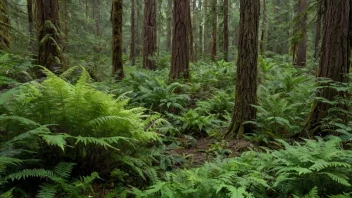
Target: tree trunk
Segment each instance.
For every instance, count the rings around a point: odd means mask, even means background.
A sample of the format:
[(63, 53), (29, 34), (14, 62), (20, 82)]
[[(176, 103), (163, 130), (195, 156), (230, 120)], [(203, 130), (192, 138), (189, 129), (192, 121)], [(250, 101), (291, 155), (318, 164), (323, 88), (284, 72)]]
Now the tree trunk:
[(38, 30), (39, 51), (38, 60), (39, 64), (46, 67), (52, 71), (58, 71), (63, 69), (64, 61), (62, 52), (61, 47), (62, 40), (61, 35), (59, 15), (59, 0), (36, 0), (36, 6), (38, 25)]
[(264, 53), (265, 49), (265, 36), (267, 20), (267, 11), (266, 7), (267, 9), (267, 4), (266, 0), (263, 0), (263, 11), (261, 32), (260, 47), (260, 52), (263, 53)]
[(122, 0), (113, 0), (112, 9), (112, 52), (113, 50), (112, 59), (112, 75), (118, 80), (123, 78), (124, 76), (123, 66), (122, 55), (122, 17), (123, 13), (122, 6)]
[(143, 27), (144, 22), (143, 20), (139, 20), (143, 17), (142, 15), (143, 7), (143, 3), (140, 1), (138, 0), (135, 2), (137, 7), (136, 13), (138, 21), (137, 19), (136, 22), (136, 56), (141, 56), (142, 54), (144, 41), (143, 43)]
[[(191, 7), (190, 5), (186, 8), (190, 10), (186, 11), (187, 14), (188, 12), (187, 20), (188, 20), (187, 24), (190, 26), (186, 29), (188, 30), (189, 46), (188, 44), (189, 48), (189, 58), (191, 62), (194, 62), (194, 50), (193, 43), (194, 45), (193, 33), (192, 26), (191, 11)], [(190, 0), (189, 0), (189, 4), (190, 2)]]
[(157, 50), (157, 31), (156, 24), (156, 0), (144, 0), (144, 36), (143, 57), (143, 67), (147, 69), (153, 70), (156, 69), (154, 58), (155, 53)]
[(229, 24), (228, 17), (228, 9), (229, 3), (228, 5), (228, 0), (224, 0), (224, 5), (223, 3), (224, 9), (224, 39), (223, 38), (224, 42), (224, 59), (225, 61), (229, 61), (229, 31), (228, 22)]
[(10, 36), (10, 24), (7, 1), (5, 0), (0, 0), (0, 24), (1, 22), (0, 29), (0, 50), (8, 51), (10, 48), (11, 43)]
[(297, 51), (296, 52), (294, 56), (294, 65), (298, 66), (299, 67), (303, 67), (306, 65), (307, 47), (307, 15), (306, 10), (308, 5), (307, 0), (299, 0), (297, 7), (297, 14), (299, 18), (299, 19), (296, 32), (298, 41), (297, 44), (293, 45), (297, 45), (296, 50), (293, 51)]
[(96, 36), (98, 36), (98, 38), (101, 34), (101, 30), (100, 25), (101, 21), (100, 12), (100, 0), (94, 0), (93, 11), (93, 15), (95, 20), (96, 30)]
[[(203, 27), (204, 21), (201, 21), (199, 27), (199, 49), (200, 57), (203, 57)], [(198, 0), (199, 2), (199, 12), (197, 13), (202, 13), (202, 0)], [(201, 17), (201, 14), (200, 15)]]
[(212, 7), (211, 5), (212, 11), (211, 10), (212, 18), (212, 33), (211, 50), (211, 57), (212, 61), (216, 61), (217, 51), (217, 18), (217, 0), (211, 0), (212, 2)]
[(323, 15), (323, 0), (318, 0), (317, 4), (318, 8), (317, 14), (316, 29), (315, 46), (315, 51), (314, 56), (316, 60), (318, 58), (320, 54), (320, 50), (321, 34), (322, 21)]
[(193, 56), (193, 61), (196, 62), (197, 60), (197, 56), (198, 46), (196, 41), (197, 25), (197, 0), (193, 0), (193, 15), (192, 26), (193, 46), (194, 44), (193, 52), (194, 58)]
[(211, 0), (204, 0), (204, 11), (203, 15), (204, 27), (204, 36), (203, 40), (204, 44), (203, 43), (204, 49), (203, 56), (204, 58), (209, 56), (210, 54), (210, 46), (209, 37), (210, 33), (209, 32), (210, 30), (208, 17), (207, 17), (209, 9), (209, 1)]
[(29, 50), (32, 51), (34, 47), (34, 40), (33, 23), (33, 1), (31, 0), (27, 0), (27, 2), (28, 24), (29, 38), (30, 36), (29, 41)]
[(136, 31), (135, 28), (135, 0), (131, 0), (131, 35), (130, 52), (130, 60), (132, 65), (135, 65), (135, 41), (136, 43), (135, 36)]
[[(330, 79), (335, 82), (340, 83), (347, 83), (350, 65), (351, 50), (352, 18), (352, 0), (326, 0), (325, 3), (324, 22), (323, 29), (323, 38), (321, 48), (322, 53), (321, 55), (320, 64), (317, 73), (317, 77)], [(328, 115), (329, 109), (333, 106), (318, 100), (316, 100), (313, 105), (312, 109), (305, 128), (306, 135), (309, 137), (316, 135), (322, 132), (321, 123), (322, 119)], [(325, 87), (318, 89), (316, 96), (324, 98), (330, 101), (337, 97), (337, 96), (344, 97), (345, 93), (341, 91), (339, 93), (336, 89)], [(319, 83), (319, 86), (327, 86), (330, 84), (324, 83)]]
[(240, 20), (239, 41), (238, 50), (237, 73), (236, 96), (232, 121), (226, 135), (232, 134), (241, 137), (245, 133), (249, 133), (254, 132), (255, 126), (251, 124), (243, 124), (243, 122), (252, 121), (256, 118), (256, 110), (252, 105), (257, 104), (257, 77), (258, 39), (260, 9), (260, 0), (240, 0)]
[(179, 78), (189, 79), (189, 37), (188, 39), (190, 26), (189, 24), (190, 20), (189, 18), (190, 14), (187, 12), (190, 12), (190, 4), (189, 0), (173, 0), (174, 4), (173, 3), (174, 8), (173, 15), (173, 28), (172, 51), (172, 62), (170, 71), (169, 76), (170, 80), (173, 80)]
[(166, 37), (167, 41), (166, 41), (167, 43), (167, 50), (168, 52), (171, 51), (172, 34), (172, 0), (168, 0), (168, 8), (167, 25), (167, 39)]

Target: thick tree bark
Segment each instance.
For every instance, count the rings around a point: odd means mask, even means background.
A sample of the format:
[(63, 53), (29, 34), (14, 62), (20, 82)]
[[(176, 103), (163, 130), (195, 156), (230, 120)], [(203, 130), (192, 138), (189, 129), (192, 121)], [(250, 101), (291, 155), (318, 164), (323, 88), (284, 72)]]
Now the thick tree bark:
[(216, 61), (217, 51), (217, 0), (211, 0), (212, 2), (212, 7), (211, 5), (212, 11), (211, 9), (212, 19), (212, 33), (211, 50), (211, 57), (212, 61)]
[(316, 29), (315, 46), (315, 51), (314, 56), (316, 60), (318, 58), (320, 54), (320, 50), (321, 34), (322, 21), (323, 15), (323, 0), (318, 0), (317, 3), (317, 14)]
[(144, 36), (143, 57), (143, 66), (144, 68), (152, 70), (156, 69), (155, 62), (153, 59), (156, 51), (157, 51), (157, 39), (156, 8), (156, 0), (144, 0)]
[(131, 35), (130, 52), (130, 60), (132, 65), (135, 65), (135, 43), (136, 41), (135, 36), (136, 32), (135, 23), (135, 0), (131, 0)]
[(170, 80), (173, 80), (179, 78), (189, 79), (189, 37), (188, 39), (190, 24), (189, 26), (190, 18), (189, 20), (190, 13), (189, 15), (190, 9), (190, 4), (189, 0), (173, 0), (174, 4), (173, 3), (174, 8), (173, 15), (173, 28), (172, 51), (172, 60), (171, 67), (169, 75)]
[(59, 0), (36, 0), (36, 6), (38, 25), (38, 30), (39, 51), (38, 60), (39, 64), (46, 67), (52, 71), (57, 71), (62, 69), (64, 64), (63, 53), (62, 55), (61, 44), (62, 42), (60, 26), (59, 9)]
[[(317, 73), (317, 77), (330, 79), (334, 82), (343, 83), (347, 83), (350, 66), (351, 51), (352, 19), (352, 0), (325, 0), (324, 24), (323, 27), (323, 37), (321, 49), (322, 52), (319, 67)], [(304, 131), (308, 137), (321, 133), (323, 131), (320, 121), (328, 115), (328, 111), (332, 106), (327, 103), (323, 103), (322, 101), (316, 100), (314, 103)], [(319, 88), (316, 94), (317, 97), (321, 97), (331, 101), (337, 96), (344, 97), (345, 93), (336, 91), (336, 89), (326, 87), (324, 88)], [(324, 83), (319, 83), (320, 86), (327, 86), (330, 84)]]
[(241, 137), (245, 133), (252, 133), (255, 129), (254, 125), (250, 124), (242, 124), (247, 121), (253, 121), (256, 117), (256, 110), (252, 105), (257, 103), (257, 75), (258, 39), (260, 8), (260, 0), (240, 0), (240, 19), (239, 42), (238, 51), (237, 74), (236, 96), (232, 121), (226, 135), (232, 134)]
[(167, 36), (166, 40), (167, 38), (166, 44), (167, 42), (167, 51), (171, 51), (172, 34), (172, 0), (168, 0), (168, 8), (167, 25)]
[(10, 34), (10, 21), (9, 17), (7, 1), (5, 0), (0, 0), (0, 50), (8, 51), (10, 48), (11, 43)]
[(263, 53), (264, 53), (265, 49), (265, 36), (267, 20), (267, 4), (266, 0), (263, 0), (263, 8), (262, 25), (261, 30), (260, 47), (260, 52)]
[(296, 32), (298, 40), (294, 42), (294, 56), (293, 61), (294, 59), (294, 65), (299, 66), (297, 67), (302, 67), (306, 66), (307, 46), (307, 15), (306, 11), (308, 4), (307, 0), (299, 0), (297, 7), (297, 17), (299, 17), (299, 20), (296, 26)]
[(224, 35), (224, 53), (224, 59), (225, 61), (229, 61), (229, 29), (228, 24), (229, 26), (228, 15), (228, 9), (229, 3), (228, 5), (228, 0), (224, 0), (224, 30), (223, 29)]
[(122, 0), (113, 0), (112, 5), (112, 52), (113, 50), (112, 59), (112, 75), (118, 80), (123, 78), (124, 76), (123, 66), (122, 55), (122, 17), (123, 13), (122, 6)]
[[(200, 23), (199, 28), (199, 50), (200, 56), (202, 59), (203, 55), (203, 26), (204, 22), (203, 19)], [(202, 13), (202, 0), (198, 0), (199, 2), (199, 13)], [(199, 18), (201, 18), (200, 16)]]

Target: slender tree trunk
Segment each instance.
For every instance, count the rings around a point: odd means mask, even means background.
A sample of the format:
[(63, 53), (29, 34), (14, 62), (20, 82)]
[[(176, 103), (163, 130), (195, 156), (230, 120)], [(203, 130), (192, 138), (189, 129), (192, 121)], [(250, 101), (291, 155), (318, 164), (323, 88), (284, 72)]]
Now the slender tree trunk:
[(323, 0), (318, 0), (317, 4), (318, 8), (317, 14), (316, 29), (315, 46), (315, 51), (314, 56), (316, 60), (318, 58), (320, 54), (320, 50), (321, 34), (322, 21), (323, 15)]
[(100, 14), (101, 16), (100, 5), (101, 4), (100, 0), (95, 0), (94, 8), (95, 8), (94, 12), (95, 16), (94, 16), (96, 24), (95, 23), (96, 27), (96, 35), (99, 37), (101, 34), (101, 18)]
[[(199, 50), (200, 56), (202, 59), (204, 55), (203, 54), (203, 28), (204, 20), (202, 19), (201, 23), (200, 21), (199, 30)], [(199, 16), (200, 16), (199, 18), (201, 18), (201, 16), (202, 10), (203, 12), (202, 5), (202, 0), (198, 0), (199, 2), (199, 14), (200, 12)]]
[(217, 51), (217, 18), (217, 0), (212, 0), (212, 7), (211, 5), (212, 11), (211, 10), (212, 18), (212, 33), (211, 50), (211, 57), (212, 61), (216, 61)]
[[(191, 11), (191, 7), (190, 5), (186, 8), (189, 9), (186, 13), (188, 13), (187, 20), (188, 20), (187, 24), (190, 26), (186, 29), (188, 30), (189, 46), (188, 44), (189, 48), (189, 58), (191, 62), (194, 62), (194, 48), (193, 46), (194, 42), (193, 35), (192, 24)], [(191, 3), (190, 0), (188, 0), (189, 2), (190, 3)]]
[(263, 0), (263, 11), (261, 32), (260, 45), (260, 52), (263, 53), (264, 53), (265, 49), (265, 36), (267, 20), (267, 4), (266, 0)]
[(89, 13), (88, 0), (85, 0), (86, 16), (86, 18), (89, 18)]
[(297, 29), (296, 32), (298, 40), (296, 53), (293, 60), (294, 60), (294, 64), (299, 67), (303, 67), (306, 65), (307, 45), (307, 15), (306, 10), (308, 5), (307, 0), (299, 0), (299, 2), (297, 6), (297, 13), (300, 20), (299, 21), (297, 25)]
[(130, 60), (132, 65), (135, 65), (135, 34), (136, 33), (135, 26), (135, 0), (131, 0), (131, 40), (130, 49), (131, 47), (130, 52)]
[(32, 51), (34, 47), (34, 40), (33, 23), (33, 1), (31, 0), (27, 0), (27, 5), (28, 21), (28, 29), (30, 37), (29, 40), (29, 50)]
[(210, 45), (209, 38), (210, 32), (209, 34), (210, 28), (210, 26), (208, 18), (209, 6), (209, 1), (211, 0), (204, 0), (204, 14), (203, 18), (204, 24), (204, 36), (203, 43), (204, 41), (203, 47), (204, 45), (204, 50), (203, 54), (204, 58), (209, 56), (210, 54)]
[(228, 0), (224, 0), (224, 30), (224, 48), (224, 59), (225, 61), (229, 61), (229, 31), (228, 22), (229, 24), (228, 17), (228, 9), (229, 3), (228, 5)]
[(167, 50), (168, 52), (171, 51), (172, 34), (172, 0), (168, 0), (168, 8), (167, 25), (167, 39), (166, 37), (167, 41), (166, 41), (167, 43)]
[(190, 4), (189, 0), (173, 0), (174, 4), (173, 3), (174, 8), (173, 15), (173, 26), (174, 26), (173, 30), (172, 49), (172, 62), (170, 71), (169, 76), (170, 80), (173, 80), (179, 78), (189, 79), (189, 48), (190, 50), (189, 44), (189, 40), (188, 36), (189, 36), (190, 21), (189, 16), (190, 18)]
[(140, 1), (138, 0), (135, 2), (137, 7), (136, 13), (137, 17), (136, 24), (136, 56), (141, 56), (142, 54), (144, 41), (143, 43), (143, 27), (144, 22), (143, 20), (139, 20), (143, 18), (142, 14), (143, 8), (143, 3)]
[[(348, 76), (350, 68), (351, 48), (352, 22), (352, 0), (325, 0), (324, 24), (323, 27), (323, 38), (321, 48), (322, 53), (321, 55), (320, 64), (317, 73), (317, 77), (330, 79), (336, 83), (348, 83)], [(328, 116), (331, 105), (320, 100), (316, 100), (314, 103), (304, 131), (308, 137), (319, 134), (324, 131), (321, 127), (321, 123), (322, 119)], [(319, 86), (324, 88), (319, 88), (316, 94), (317, 97), (324, 98), (329, 101), (333, 101), (336, 96), (344, 97), (346, 93), (342, 91), (338, 91), (335, 89), (327, 87), (329, 83), (320, 83)]]
[(1, 22), (0, 29), (0, 50), (8, 51), (10, 48), (11, 43), (10, 34), (10, 21), (9, 17), (7, 1), (5, 0), (0, 0), (0, 24)]
[(255, 126), (251, 124), (242, 124), (246, 121), (253, 121), (256, 117), (256, 110), (252, 105), (257, 104), (257, 72), (258, 44), (259, 23), (260, 9), (260, 0), (240, 0), (240, 19), (239, 42), (238, 50), (237, 73), (236, 98), (235, 100), (234, 111), (231, 124), (226, 135), (232, 134), (240, 137), (245, 133), (249, 133), (254, 132)]
[(61, 35), (59, 15), (59, 0), (36, 0), (36, 6), (38, 25), (38, 30), (39, 51), (38, 60), (39, 64), (44, 66), (48, 68), (49, 70), (54, 71), (58, 71), (63, 69), (64, 61), (62, 52), (61, 47), (62, 40)]
[(65, 37), (69, 36), (68, 35), (68, 29), (69, 31), (68, 24), (68, 7), (67, 3), (68, 3), (67, 1), (69, 0), (64, 0), (64, 29)]
[(116, 79), (122, 79), (124, 76), (123, 66), (122, 55), (122, 18), (123, 12), (122, 8), (123, 4), (123, 0), (113, 0), (112, 7), (112, 53), (113, 51), (112, 58), (112, 74), (115, 78)]
[(193, 15), (192, 26), (193, 26), (192, 30), (193, 34), (192, 33), (193, 37), (193, 41), (194, 49), (193, 48), (194, 53), (192, 54), (194, 54), (193, 61), (196, 62), (197, 60), (198, 45), (196, 41), (197, 25), (197, 0), (193, 0)]
[(143, 64), (144, 68), (152, 70), (156, 69), (154, 58), (154, 56), (157, 50), (157, 39), (156, 8), (156, 0), (144, 0), (144, 37), (143, 58)]

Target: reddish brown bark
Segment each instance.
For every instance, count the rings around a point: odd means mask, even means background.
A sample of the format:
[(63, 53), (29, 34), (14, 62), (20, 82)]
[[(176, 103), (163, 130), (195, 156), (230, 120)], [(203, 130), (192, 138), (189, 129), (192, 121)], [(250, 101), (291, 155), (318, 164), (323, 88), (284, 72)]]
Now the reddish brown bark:
[(156, 0), (144, 0), (144, 36), (143, 57), (143, 67), (147, 69), (153, 70), (156, 69), (154, 58), (155, 53), (157, 50), (157, 39), (156, 8)]
[[(323, 27), (323, 37), (321, 49), (322, 52), (319, 67), (317, 73), (317, 77), (330, 79), (335, 82), (345, 83), (348, 82), (348, 77), (350, 66), (351, 51), (352, 19), (352, 13), (351, 8), (352, 4), (352, 0), (333, 0), (335, 1), (325, 0), (324, 24)], [(318, 100), (315, 101), (306, 125), (305, 130), (308, 137), (321, 133), (323, 129), (320, 127), (322, 119), (326, 117), (331, 106), (331, 105)], [(336, 89), (325, 87), (327, 88), (320, 88), (316, 94), (317, 97), (325, 98), (330, 101), (337, 97), (337, 96), (344, 97), (345, 93), (336, 91)], [(324, 83), (319, 85), (327, 86), (328, 84)]]
[(190, 26), (189, 23), (190, 19), (189, 18), (190, 4), (189, 0), (173, 0), (174, 4), (173, 3), (174, 8), (173, 15), (173, 28), (172, 51), (172, 62), (170, 71), (169, 76), (170, 80), (173, 80), (179, 78), (189, 79), (189, 37), (188, 39)]
[(113, 0), (112, 5), (112, 49), (113, 53), (112, 56), (112, 74), (115, 78), (116, 79), (122, 79), (124, 76), (123, 66), (122, 55), (122, 17), (123, 13), (122, 6), (122, 0)]
[(238, 50), (237, 73), (237, 81), (235, 99), (234, 111), (231, 124), (226, 135), (231, 134), (241, 136), (245, 133), (250, 133), (254, 131), (255, 127), (250, 124), (242, 124), (247, 121), (253, 121), (256, 117), (256, 110), (252, 105), (257, 103), (257, 76), (258, 40), (259, 27), (260, 5), (260, 0), (240, 0), (240, 18), (239, 41)]

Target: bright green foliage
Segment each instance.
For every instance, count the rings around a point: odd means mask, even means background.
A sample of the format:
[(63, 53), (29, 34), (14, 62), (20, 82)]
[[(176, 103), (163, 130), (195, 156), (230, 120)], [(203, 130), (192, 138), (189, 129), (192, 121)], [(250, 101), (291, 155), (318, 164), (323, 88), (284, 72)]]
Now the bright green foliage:
[(285, 147), (280, 150), (269, 150), (265, 153), (251, 151), (244, 153), (239, 157), (213, 163), (208, 163), (198, 168), (167, 173), (164, 181), (159, 181), (147, 190), (141, 191), (134, 188), (133, 193), (140, 197), (161, 197), (165, 198), (198, 197), (217, 197), (221, 198), (228, 197), (285, 197), (294, 194), (298, 197), (316, 197), (324, 195), (332, 195), (350, 191), (350, 180), (352, 160), (352, 155), (351, 151), (340, 149), (340, 139), (334, 138), (325, 142), (321, 139), (317, 141), (309, 140), (303, 145), (297, 144), (293, 146), (284, 141), (279, 141)]

